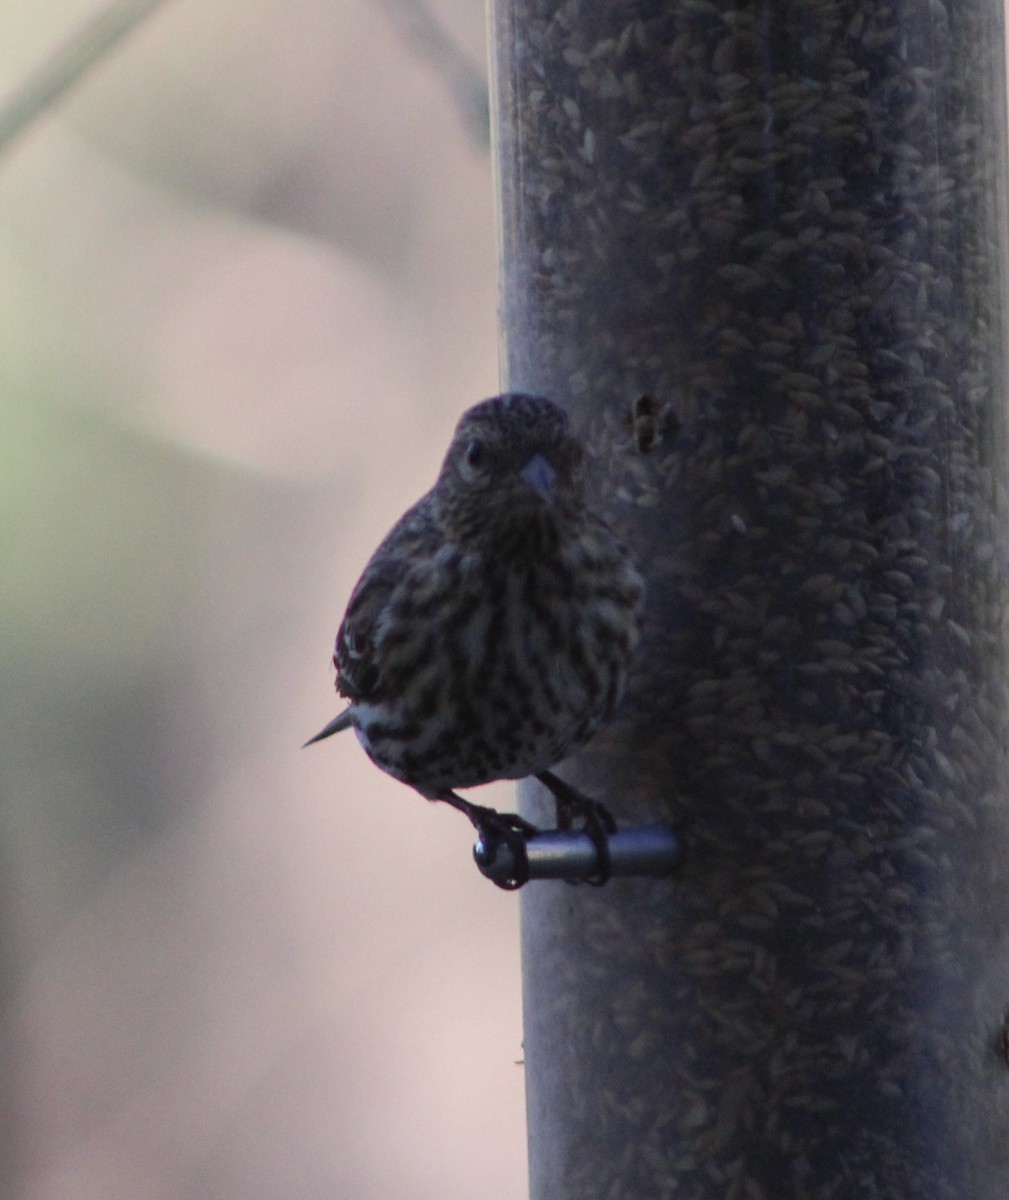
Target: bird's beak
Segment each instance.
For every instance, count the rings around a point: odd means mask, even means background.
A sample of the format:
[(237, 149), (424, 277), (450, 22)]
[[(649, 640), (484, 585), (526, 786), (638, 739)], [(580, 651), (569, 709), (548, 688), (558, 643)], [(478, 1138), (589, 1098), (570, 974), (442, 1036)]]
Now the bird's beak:
[(350, 709), (347, 708), (330, 721), (321, 731), (305, 742), (302, 748), (309, 746), (347, 728), (351, 725)]
[(552, 503), (554, 499), (556, 473), (554, 469), (544, 456), (538, 453), (531, 458), (519, 472), (521, 479), (544, 499), (548, 502)]

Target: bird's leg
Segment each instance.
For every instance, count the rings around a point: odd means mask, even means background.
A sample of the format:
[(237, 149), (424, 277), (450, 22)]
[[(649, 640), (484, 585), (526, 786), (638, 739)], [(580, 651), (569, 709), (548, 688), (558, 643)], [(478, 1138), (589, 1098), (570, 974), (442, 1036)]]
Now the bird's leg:
[(550, 771), (544, 771), (537, 774), (536, 778), (549, 790), (554, 798), (556, 806), (557, 825), (559, 829), (570, 830), (574, 818), (581, 818), (587, 827), (593, 824), (609, 834), (616, 832), (616, 821), (603, 803), (588, 796)]
[(562, 830), (571, 830), (573, 819), (578, 818), (583, 822), (584, 832), (589, 836), (596, 850), (598, 866), (596, 874), (586, 881), (596, 886), (606, 883), (610, 876), (610, 862), (608, 837), (617, 831), (616, 821), (604, 804), (586, 795), (549, 771), (537, 773), (536, 778), (550, 791), (555, 801), (556, 809), (557, 827)]
[(527, 840), (538, 832), (537, 828), (516, 813), (500, 813), (494, 809), (472, 803), (447, 788), (431, 797), (449, 804), (467, 816), (476, 830), (483, 848), (482, 860), (493, 864), (497, 854), (497, 847), (502, 843), (506, 844), (516, 865), (513, 875), (504, 881), (494, 881), (505, 890), (516, 890), (529, 880)]

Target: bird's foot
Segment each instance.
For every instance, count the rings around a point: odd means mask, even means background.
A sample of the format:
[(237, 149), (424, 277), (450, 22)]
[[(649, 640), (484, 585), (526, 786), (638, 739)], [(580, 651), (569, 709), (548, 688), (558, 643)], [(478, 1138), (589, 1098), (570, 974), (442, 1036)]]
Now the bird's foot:
[(468, 815), (478, 833), (478, 842), (474, 850), (474, 855), (481, 870), (493, 866), (498, 856), (501, 846), (505, 846), (514, 865), (505, 877), (501, 878), (491, 875), (496, 884), (506, 890), (516, 890), (525, 884), (530, 878), (527, 841), (538, 832), (537, 828), (516, 813), (501, 813), (493, 809), (474, 805)]
[[(450, 791), (436, 797), (465, 813), (477, 831), (478, 841), (474, 849), (474, 856), (481, 871), (500, 887), (506, 890), (517, 890), (530, 879), (527, 841), (538, 832), (536, 827), (516, 813), (501, 813), (494, 809), (472, 803)], [(503, 845), (507, 851), (506, 863), (510, 858), (510, 866), (503, 870), (492, 870)]]
[(617, 824), (609, 810), (604, 804), (586, 795), (549, 771), (538, 773), (537, 778), (552, 794), (556, 807), (557, 828), (563, 830), (570, 830), (575, 819), (580, 819), (583, 829), (594, 845), (597, 857), (597, 872), (583, 881), (595, 886), (603, 886), (611, 876), (608, 837), (617, 831)]

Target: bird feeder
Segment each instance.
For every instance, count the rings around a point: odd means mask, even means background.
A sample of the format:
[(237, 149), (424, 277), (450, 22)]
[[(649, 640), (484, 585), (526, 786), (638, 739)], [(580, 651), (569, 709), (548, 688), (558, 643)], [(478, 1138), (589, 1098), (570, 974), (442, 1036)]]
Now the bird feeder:
[[(525, 1048), (533, 1200), (660, 1200), (858, 1197), (868, 1200), (1002, 1200), (1009, 1187), (1009, 1073), (1004, 1015), (1009, 1005), (1009, 706), (1006, 643), (1006, 147), (1003, 6), (995, 0), (866, 4), (854, 0), (619, 2), (495, 0), (493, 18), (504, 386), (548, 395), (566, 407), (586, 443), (600, 508), (633, 548), (648, 585), (647, 629), (625, 703), (610, 728), (558, 772), (608, 805), (622, 827), (658, 823), (676, 830), (685, 855), (675, 878), (616, 878), (598, 889), (534, 881), (522, 891)], [(539, 825), (547, 811), (540, 788), (524, 786), (523, 813)]]

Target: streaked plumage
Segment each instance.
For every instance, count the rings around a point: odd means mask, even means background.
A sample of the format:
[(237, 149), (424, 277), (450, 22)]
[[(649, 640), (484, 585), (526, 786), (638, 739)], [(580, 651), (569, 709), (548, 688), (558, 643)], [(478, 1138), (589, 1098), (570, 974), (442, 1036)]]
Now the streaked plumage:
[[(379, 767), (431, 799), (445, 800), (466, 812), (487, 838), (489, 811), (454, 795), (454, 789), (534, 774), (559, 784), (548, 769), (590, 738), (618, 702), (641, 623), (642, 583), (628, 556), (607, 525), (584, 506), (584, 457), (562, 410), (546, 399), (509, 393), (478, 404), (462, 415), (435, 486), (400, 519), (373, 555), (354, 590), (335, 642), (336, 687), (350, 703), (313, 741), (352, 725), (363, 747)], [(526, 828), (518, 818), (492, 814), (512, 831)]]

